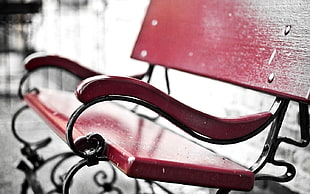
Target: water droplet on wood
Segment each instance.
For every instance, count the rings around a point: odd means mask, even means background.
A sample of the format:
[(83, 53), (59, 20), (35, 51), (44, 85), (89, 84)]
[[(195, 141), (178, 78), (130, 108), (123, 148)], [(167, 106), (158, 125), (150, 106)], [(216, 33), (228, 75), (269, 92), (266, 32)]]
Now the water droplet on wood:
[(142, 50), (140, 54), (141, 54), (142, 57), (146, 57), (148, 53), (147, 52), (146, 50)]
[(285, 27), (284, 34), (285, 36), (289, 34), (291, 30), (292, 25), (291, 27), (291, 25), (286, 25)]
[(273, 82), (274, 78), (275, 78), (275, 74), (273, 73), (271, 73), (268, 78), (268, 82), (270, 83)]
[(156, 26), (158, 24), (158, 20), (154, 19), (153, 19), (151, 23), (153, 25), (151, 26)]

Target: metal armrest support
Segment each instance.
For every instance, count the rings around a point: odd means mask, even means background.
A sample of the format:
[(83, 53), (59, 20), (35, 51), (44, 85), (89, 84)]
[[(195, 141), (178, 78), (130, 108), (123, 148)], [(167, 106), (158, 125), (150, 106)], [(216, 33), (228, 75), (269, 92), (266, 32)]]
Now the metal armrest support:
[(227, 118), (220, 118), (200, 112), (180, 102), (152, 86), (144, 82), (132, 78), (122, 77), (94, 76), (96, 77), (89, 78), (81, 82), (76, 89), (76, 95), (81, 102), (86, 103), (90, 102), (96, 99), (103, 98), (102, 101), (121, 100), (133, 102), (144, 106), (156, 112), (170, 121), (191, 135), (197, 138), (208, 142), (220, 144), (233, 143), (241, 141), (251, 137), (251, 134), (257, 134), (257, 130), (262, 130), (261, 127), (269, 124), (273, 114), (269, 112), (264, 112), (237, 118), (225, 119)]
[(286, 99), (282, 99), (282, 102), (284, 105), (280, 110), (277, 118), (273, 122), (268, 136), (265, 143), (264, 147), (260, 156), (253, 166), (249, 169), (256, 173), (263, 169), (266, 164), (269, 163), (275, 166), (280, 166), (286, 168), (286, 173), (285, 171), (283, 175), (277, 176), (266, 174), (256, 174), (256, 180), (271, 180), (279, 182), (287, 182), (291, 180), (295, 177), (296, 173), (296, 169), (295, 169), (294, 165), (284, 160), (276, 160), (275, 156), (279, 147), (281, 143), (285, 143), (293, 145), (299, 147), (304, 147), (308, 146), (310, 141), (309, 120), (309, 116), (308, 105), (303, 103), (299, 103), (299, 109), (300, 131), (300, 139), (301, 140), (297, 141), (288, 137), (283, 137), (279, 135), (282, 124), (289, 102), (290, 101)]

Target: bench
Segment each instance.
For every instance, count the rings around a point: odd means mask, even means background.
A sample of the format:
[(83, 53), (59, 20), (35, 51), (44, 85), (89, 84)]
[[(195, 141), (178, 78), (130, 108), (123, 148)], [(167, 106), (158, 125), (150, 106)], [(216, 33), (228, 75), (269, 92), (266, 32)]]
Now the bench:
[[(309, 63), (309, 36), (303, 29), (303, 15), (299, 13), (297, 4), (273, 3), (269, 1), (250, 1), (239, 2), (225, 1), (152, 0), (148, 9), (132, 53), (132, 58), (150, 63), (148, 70), (144, 73), (126, 77), (105, 75), (91, 70), (75, 62), (63, 57), (50, 55), (44, 56), (32, 55), (24, 61), (27, 72), (21, 81), (19, 93), (26, 105), (35, 111), (55, 132), (62, 139), (69, 145), (74, 154), (83, 158), (80, 162), (70, 169), (64, 181), (62, 191), (68, 193), (71, 180), (77, 171), (85, 165), (96, 165), (100, 161), (108, 161), (130, 177), (149, 180), (219, 188), (218, 193), (227, 193), (233, 190), (249, 191), (253, 188), (255, 180), (270, 180), (285, 182), (292, 180), (296, 173), (295, 167), (288, 162), (273, 158), (280, 144), (286, 143), (301, 147), (309, 145), (310, 68)], [(152, 76), (153, 69), (158, 66), (166, 68), (167, 87), (169, 92), (168, 68), (225, 82), (275, 96), (275, 102), (269, 111), (233, 118), (222, 118), (199, 111), (181, 102), (143, 80)], [(250, 168), (244, 167), (159, 124), (153, 119), (126, 108), (120, 101), (133, 103), (151, 110), (172, 123), (198, 141), (204, 141), (211, 144), (231, 144), (245, 141), (255, 136), (270, 126), (269, 133), (260, 156)], [(32, 73), (46, 67), (60, 68), (73, 74), (82, 80), (74, 92), (37, 88), (25, 90), (24, 86), (27, 79)], [(278, 135), (290, 101), (298, 102), (299, 106), (300, 134), (302, 139), (298, 141)], [(267, 163), (285, 168), (286, 172), (279, 176), (260, 174), (259, 172)], [(33, 161), (37, 161), (39, 157), (31, 145), (23, 142), (31, 151)], [(17, 136), (14, 121), (23, 108), (14, 117), (12, 124), (13, 132)], [(36, 148), (48, 143), (48, 139), (36, 144)], [(283, 11), (288, 14), (278, 14)], [(35, 166), (40, 164), (32, 162)]]

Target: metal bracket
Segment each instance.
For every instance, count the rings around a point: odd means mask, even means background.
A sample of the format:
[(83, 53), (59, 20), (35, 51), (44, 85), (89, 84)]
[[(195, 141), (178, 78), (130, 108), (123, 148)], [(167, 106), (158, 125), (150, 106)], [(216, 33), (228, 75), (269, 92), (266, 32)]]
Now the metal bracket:
[(15, 138), (24, 145), (22, 149), (21, 148), (21, 153), (31, 162), (35, 169), (39, 168), (44, 162), (44, 159), (36, 152), (40, 149), (45, 147), (51, 142), (51, 138), (49, 137), (39, 141), (35, 142), (29, 142), (20, 137), (17, 133), (16, 128), (16, 121), (19, 115), (25, 110), (29, 108), (27, 105), (22, 107), (13, 115), (11, 126), (12, 132)]
[(254, 173), (258, 173), (267, 163), (269, 163), (275, 166), (281, 166), (286, 168), (286, 172), (282, 175), (276, 176), (265, 174), (257, 174), (255, 178), (258, 180), (270, 180), (280, 182), (287, 182), (293, 179), (296, 174), (296, 170), (294, 166), (290, 163), (286, 161), (282, 160), (275, 160), (275, 156), (280, 144), (285, 143), (293, 145), (300, 147), (305, 147), (309, 144), (310, 140), (309, 129), (309, 116), (308, 105), (299, 103), (299, 107), (300, 113), (299, 112), (300, 128), (301, 139), (299, 142), (290, 138), (286, 137), (281, 137), (279, 134), (282, 124), (289, 102), (289, 100), (283, 99), (281, 100), (286, 104), (281, 109), (278, 115), (273, 122), (268, 136), (265, 143), (262, 153), (254, 165), (250, 168)]
[[(67, 141), (70, 147), (75, 154), (83, 158), (69, 170), (64, 180), (63, 185), (63, 193), (67, 194), (69, 193), (69, 189), (74, 176), (79, 170), (85, 166), (91, 166), (96, 165), (101, 161), (108, 161), (107, 157), (103, 155), (104, 154), (106, 149), (106, 145), (105, 141), (101, 135), (96, 133), (90, 133), (85, 137), (80, 138), (77, 143), (78, 144), (81, 142), (85, 143), (90, 146), (89, 147), (84, 149), (85, 150), (79, 150), (74, 142), (72, 135), (73, 131), (73, 127), (75, 122), (78, 118), (79, 116), (88, 106), (83, 106), (82, 104), (82, 108), (75, 112), (69, 120), (67, 128)], [(111, 189), (115, 188), (111, 185), (109, 185), (109, 188)], [(105, 185), (107, 188), (104, 189), (108, 189), (108, 188), (107, 185)]]

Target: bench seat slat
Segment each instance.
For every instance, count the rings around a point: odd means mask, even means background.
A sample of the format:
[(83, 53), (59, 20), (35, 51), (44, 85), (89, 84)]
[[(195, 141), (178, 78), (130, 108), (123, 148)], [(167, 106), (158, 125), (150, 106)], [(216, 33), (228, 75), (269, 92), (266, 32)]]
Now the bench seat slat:
[[(74, 140), (91, 132), (96, 132), (102, 135), (108, 144), (107, 155), (110, 160), (127, 175), (133, 177), (154, 180), (212, 187), (228, 188), (239, 190), (248, 190), (252, 189), (254, 182), (254, 174), (245, 168), (226, 159), (195, 143), (140, 117), (118, 105), (110, 102), (105, 102), (94, 106), (81, 115), (74, 127)], [(65, 130), (68, 119), (72, 112), (81, 104), (72, 93), (66, 92), (47, 90), (40, 90), (40, 93), (27, 93), (24, 97), (25, 102), (41, 116), (54, 130), (65, 142)]]

